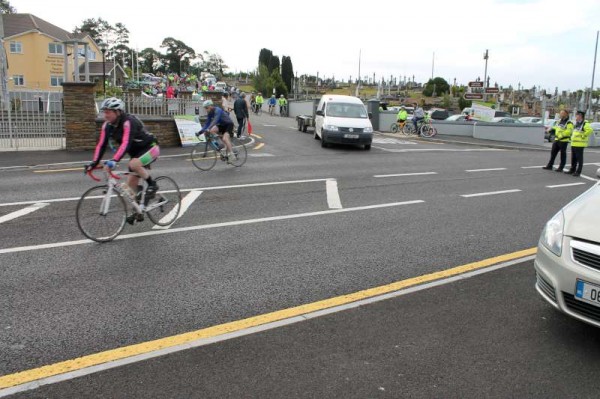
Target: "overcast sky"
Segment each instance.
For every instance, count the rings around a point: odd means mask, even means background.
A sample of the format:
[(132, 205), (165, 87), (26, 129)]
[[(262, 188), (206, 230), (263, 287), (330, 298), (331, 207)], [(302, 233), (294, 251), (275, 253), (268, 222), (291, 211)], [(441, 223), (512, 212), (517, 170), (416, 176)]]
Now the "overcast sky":
[[(596, 33), (600, 26), (600, 0), (456, 0), (452, 1), (438, 0), (404, 2), (399, 0), (357, 1), (296, 0), (270, 1), (229, 0), (208, 2), (185, 0), (159, 2), (135, 0), (108, 2), (74, 2), (70, 0), (10, 0), (11, 5), (21, 13), (31, 13), (70, 32), (85, 19), (101, 17), (113, 25), (120, 21), (130, 30), (130, 47), (141, 49), (151, 47), (159, 50), (163, 39), (170, 36), (182, 41), (198, 52), (218, 52), (232, 71), (250, 71), (256, 68), (260, 48), (269, 48), (275, 55), (291, 57), (295, 72), (347, 80), (358, 75), (359, 50), (362, 54), (361, 75), (391, 76), (415, 76), (416, 82), (428, 80), (432, 74), (432, 61), (435, 52), (434, 75), (462, 83), (484, 76), (483, 52), (489, 48), (488, 74), (492, 84), (532, 87), (536, 85), (553, 91), (556, 86), (561, 90), (589, 87), (591, 83)], [(597, 74), (594, 86), (600, 87), (600, 78)]]

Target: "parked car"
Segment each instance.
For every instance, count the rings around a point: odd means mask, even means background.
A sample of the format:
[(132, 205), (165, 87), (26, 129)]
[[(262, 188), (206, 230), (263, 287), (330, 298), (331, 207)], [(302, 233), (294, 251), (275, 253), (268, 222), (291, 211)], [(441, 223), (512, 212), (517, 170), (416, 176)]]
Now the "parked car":
[(452, 115), (446, 118), (445, 120), (448, 121), (462, 121), (462, 122), (466, 121), (466, 115), (462, 114), (458, 115)]
[(428, 112), (428, 113), (431, 119), (438, 120), (443, 120), (447, 119), (450, 115), (450, 114), (447, 110), (443, 109), (433, 109), (429, 111)]
[(518, 120), (523, 123), (541, 123), (542, 119), (543, 118), (537, 117), (522, 117), (518, 119)]
[[(534, 264), (536, 275), (536, 289), (543, 298), (560, 312), (600, 328), (600, 228), (600, 182), (564, 207), (548, 221), (541, 235)], [(600, 178), (600, 168), (596, 174)]]
[(518, 124), (523, 123), (518, 120), (514, 118), (510, 117), (496, 117), (492, 118), (491, 122), (498, 123), (514, 124)]
[(554, 140), (555, 135), (555, 131), (553, 127), (556, 125), (557, 121), (556, 119), (546, 119), (545, 124), (545, 139), (549, 142), (553, 142)]

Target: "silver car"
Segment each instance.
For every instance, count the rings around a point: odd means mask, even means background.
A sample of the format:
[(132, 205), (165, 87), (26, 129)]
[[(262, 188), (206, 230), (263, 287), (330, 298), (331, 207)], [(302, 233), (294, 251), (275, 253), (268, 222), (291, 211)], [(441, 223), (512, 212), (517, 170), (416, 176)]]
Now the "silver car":
[[(561, 312), (585, 322), (600, 327), (600, 183), (598, 183), (563, 208), (546, 224), (539, 241), (537, 255), (534, 263), (536, 274), (536, 289), (543, 298)], [(596, 173), (600, 178), (600, 168)]]

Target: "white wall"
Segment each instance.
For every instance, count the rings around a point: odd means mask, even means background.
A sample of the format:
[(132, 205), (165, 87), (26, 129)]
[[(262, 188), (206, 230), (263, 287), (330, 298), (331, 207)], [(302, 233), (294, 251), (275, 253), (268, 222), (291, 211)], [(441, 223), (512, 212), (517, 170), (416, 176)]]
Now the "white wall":
[(474, 128), (473, 137), (478, 139), (500, 141), (525, 144), (538, 145), (544, 145), (544, 128), (542, 125), (534, 124), (506, 124), (498, 123), (476, 122)]
[(436, 120), (431, 121), (437, 130), (438, 134), (444, 135), (469, 137), (473, 137), (474, 123), (472, 122), (450, 121), (441, 121)]
[(397, 122), (397, 114), (396, 112), (388, 111), (380, 111), (379, 116), (379, 131), (382, 132), (391, 132), (391, 126), (392, 124)]

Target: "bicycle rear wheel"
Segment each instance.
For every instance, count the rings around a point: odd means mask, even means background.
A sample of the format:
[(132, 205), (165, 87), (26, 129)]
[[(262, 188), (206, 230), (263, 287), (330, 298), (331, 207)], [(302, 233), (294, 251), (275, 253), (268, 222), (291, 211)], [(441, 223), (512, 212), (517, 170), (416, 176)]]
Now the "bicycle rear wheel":
[(92, 187), (84, 193), (77, 204), (76, 213), (77, 225), (83, 235), (92, 240), (98, 242), (107, 242), (112, 240), (119, 235), (125, 226), (127, 215), (127, 206), (125, 201), (119, 193), (113, 191), (112, 196), (107, 196), (108, 185)]
[(402, 130), (403, 134), (408, 135), (414, 134), (415, 132), (415, 128), (412, 122), (406, 122)]
[(399, 129), (399, 127), (397, 123), (392, 123), (390, 129), (392, 133), (397, 133)]
[(195, 167), (200, 170), (204, 171), (208, 171), (214, 167), (216, 163), (219, 156), (214, 148), (208, 141), (206, 142), (200, 142), (193, 147), (191, 153), (191, 160)]
[(177, 218), (181, 210), (181, 194), (178, 186), (174, 180), (165, 176), (156, 177), (155, 179), (159, 189), (154, 198), (149, 201), (146, 208), (146, 212), (150, 220), (155, 224), (161, 226), (167, 226), (173, 223)]
[(228, 158), (228, 162), (232, 165), (237, 167), (241, 167), (245, 163), (247, 159), (247, 150), (243, 140), (236, 138), (231, 138), (232, 148), (235, 155), (227, 154)]

